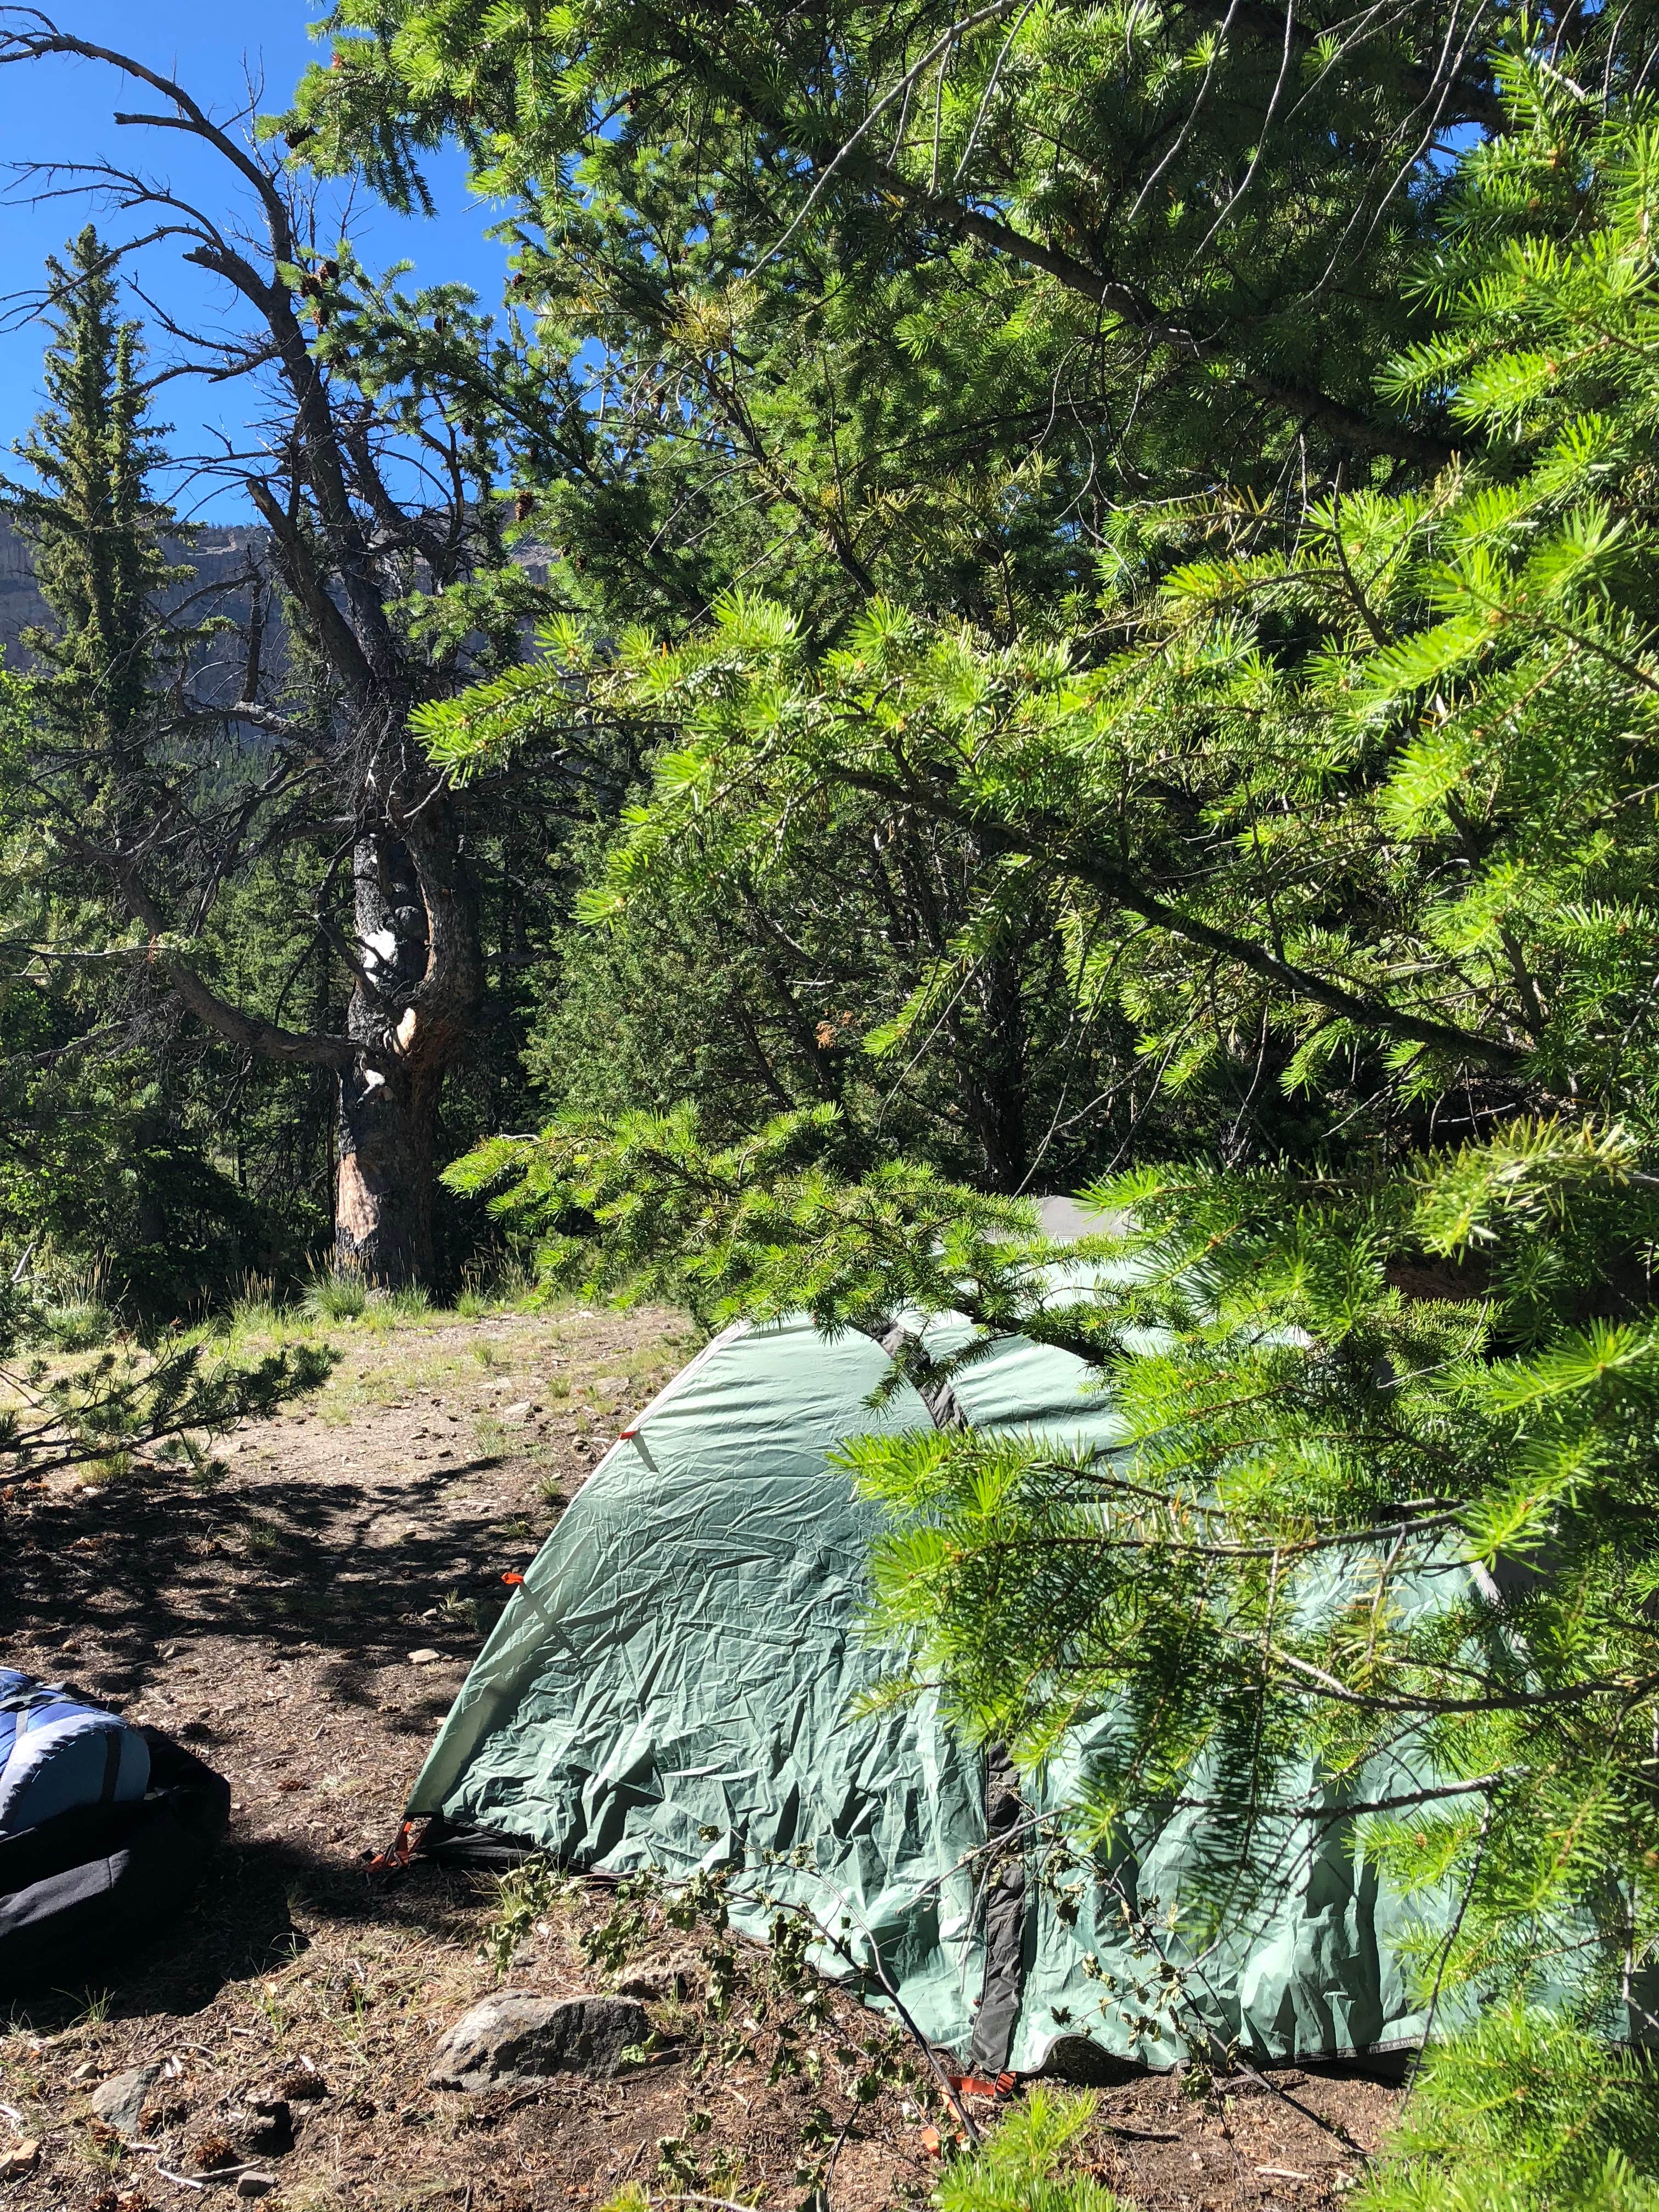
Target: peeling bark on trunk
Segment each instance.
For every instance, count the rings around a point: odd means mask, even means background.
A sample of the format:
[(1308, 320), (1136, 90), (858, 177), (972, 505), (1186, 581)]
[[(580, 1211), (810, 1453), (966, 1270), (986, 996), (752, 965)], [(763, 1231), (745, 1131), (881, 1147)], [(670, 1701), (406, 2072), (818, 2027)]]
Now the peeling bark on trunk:
[(483, 992), (473, 896), (447, 801), (434, 797), (424, 806), (419, 830), (403, 839), (380, 833), (362, 837), (354, 851), (355, 921), (361, 971), (348, 1012), (347, 1032), (362, 1048), (355, 1065), (341, 1072), (335, 1243), (337, 1266), (390, 1288), (431, 1284), (434, 1265), (433, 1224), (437, 1123), (445, 1074), (474, 1040)]

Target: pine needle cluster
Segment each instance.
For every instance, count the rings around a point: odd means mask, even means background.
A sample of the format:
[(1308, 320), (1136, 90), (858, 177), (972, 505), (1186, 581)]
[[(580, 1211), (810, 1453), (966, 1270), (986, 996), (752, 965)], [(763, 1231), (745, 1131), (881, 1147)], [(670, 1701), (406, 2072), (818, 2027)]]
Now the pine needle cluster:
[(914, 1167), (849, 1165), (830, 1109), (720, 1144), (688, 1113), (499, 1142), (457, 1176), (537, 1231), (550, 1278), (683, 1296), (710, 1319), (807, 1309), (824, 1328), (909, 1332), (903, 1370), (928, 1395), (1011, 1333), (1064, 1346), (1115, 1408), (1115, 1447), (1091, 1455), (946, 1425), (851, 1447), (855, 1479), (887, 1509), (872, 1605), (902, 1680), (938, 1685), (963, 1729), (1039, 1765), (1085, 1717), (1121, 1716), (1084, 1783), (1080, 1823), (1103, 1845), (1139, 1804), (1205, 1807), (1224, 1858), (1246, 1861), (1275, 1820), (1334, 1820), (1419, 1914), (1414, 1947), (1424, 2002), (1446, 2020), (1498, 1999), (1547, 2002), (1607, 2033), (1641, 2031), (1658, 1939), (1659, 1304), (1655, 1301), (1659, 812), (1651, 314), (1659, 121), (1644, 100), (1611, 108), (1546, 56), (1502, 64), (1509, 130), (1464, 161), (1419, 291), (1432, 330), (1396, 353), (1382, 380), (1401, 406), (1442, 405), (1471, 450), (1414, 488), (1332, 487), (1286, 538), (1214, 506), (1201, 557), (1105, 563), (1087, 636), (994, 638), (878, 600), (824, 653), (780, 606), (732, 592), (688, 642), (559, 632), (544, 667), (425, 718), (428, 738), (454, 765), (526, 741), (570, 713), (637, 714), (678, 734), (589, 917), (713, 866), (722, 850), (781, 851), (818, 793), (840, 788), (966, 827), (979, 854), (971, 917), (874, 1052), (901, 1047), (1033, 897), (1054, 901), (1079, 1004), (1116, 1009), (1171, 1089), (1238, 1058), (1321, 1116), (1322, 1135), (1293, 1158), (1241, 1169), (1212, 1153), (1103, 1178), (1086, 1193), (1101, 1233), (1063, 1249), (1039, 1237), (1032, 1214)]

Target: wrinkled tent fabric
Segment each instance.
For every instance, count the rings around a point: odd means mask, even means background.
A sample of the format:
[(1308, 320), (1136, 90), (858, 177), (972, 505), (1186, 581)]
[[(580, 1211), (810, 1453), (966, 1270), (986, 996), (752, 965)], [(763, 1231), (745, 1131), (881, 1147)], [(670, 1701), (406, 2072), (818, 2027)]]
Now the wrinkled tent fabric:
[[(987, 1759), (955, 1739), (929, 1701), (860, 1714), (857, 1700), (880, 1680), (884, 1656), (860, 1635), (867, 1552), (878, 1520), (833, 1456), (850, 1436), (927, 1426), (930, 1414), (908, 1382), (872, 1405), (890, 1368), (882, 1347), (854, 1333), (828, 1340), (805, 1321), (727, 1330), (682, 1372), (598, 1467), (526, 1574), (470, 1675), (416, 1784), (408, 1810), (543, 1848), (566, 1866), (617, 1875), (654, 1870), (672, 1880), (742, 1860), (750, 1884), (805, 1905), (840, 1942), (822, 1960), (832, 1972), (879, 1956), (883, 1971), (918, 2027), (938, 2045), (985, 2059), (974, 2032), (980, 2000), (1008, 2019), (993, 2057), (1018, 2072), (1039, 2069), (1059, 2041), (1085, 2037), (1115, 2055), (1161, 2066), (1185, 2055), (1156, 2002), (1157, 1964), (1127, 1923), (1122, 1905), (1180, 1928), (1182, 1891), (1216, 1893), (1215, 1840), (1200, 1809), (1142, 1822), (1126, 1855), (1059, 1880), (1026, 1879), (1021, 1911), (1000, 1915), (976, 1885), (975, 1856), (988, 1838)], [(1350, 1856), (1343, 1823), (1285, 1820), (1262, 1832), (1267, 1879), (1243, 1887), (1223, 1940), (1206, 1948), (1188, 1982), (1188, 2004), (1216, 2035), (1259, 2060), (1332, 2057), (1409, 2043), (1421, 2035), (1401, 1960), (1410, 1912)], [(1117, 1437), (1113, 1412), (1073, 1356), (1012, 1338), (955, 1378), (956, 1404), (973, 1425), (1109, 1449)], [(1024, 1792), (1029, 1817), (1065, 1804), (1112, 1721), (1109, 1715), (1075, 1733), (1064, 1758)], [(988, 1939), (1012, 1925), (1020, 1956), (987, 1960)], [(1399, 1766), (1364, 1787), (1410, 1786)], [(768, 1912), (756, 1904), (746, 1926), (763, 1936)]]
[(855, 1720), (848, 1708), (880, 1669), (857, 1632), (866, 1557), (876, 1521), (830, 1455), (851, 1434), (927, 1425), (927, 1409), (907, 1387), (878, 1413), (866, 1403), (890, 1364), (878, 1346), (855, 1334), (827, 1343), (805, 1322), (763, 1332), (730, 1330), (683, 1372), (598, 1467), (529, 1571), (474, 1668), (417, 1783), (409, 1809), (510, 1835), (545, 1848), (567, 1864), (617, 1875), (657, 1868), (672, 1877), (724, 1863), (738, 1838), (751, 1861), (805, 1849), (813, 1870), (766, 1865), (765, 1887), (851, 1923), (849, 1939), (864, 1951), (872, 1939), (922, 2030), (943, 2043), (959, 2037), (975, 1982), (970, 1875), (949, 1878), (918, 1907), (918, 1893), (960, 1860), (984, 1826), (979, 1759), (962, 1751), (927, 1705)]

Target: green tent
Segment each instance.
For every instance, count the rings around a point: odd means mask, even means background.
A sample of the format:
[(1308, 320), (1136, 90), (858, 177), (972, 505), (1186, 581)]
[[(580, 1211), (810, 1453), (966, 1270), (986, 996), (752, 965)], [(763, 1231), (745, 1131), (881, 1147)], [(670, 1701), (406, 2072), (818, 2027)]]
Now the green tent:
[[(1200, 1809), (1146, 1820), (1128, 1851), (1044, 1873), (1041, 1814), (1065, 1803), (1110, 1715), (1079, 1731), (1061, 1764), (1018, 1793), (1006, 1762), (957, 1742), (928, 1701), (860, 1716), (852, 1710), (884, 1662), (860, 1632), (864, 1571), (874, 1517), (833, 1456), (851, 1435), (927, 1425), (935, 1415), (908, 1382), (872, 1407), (891, 1363), (882, 1346), (854, 1333), (828, 1340), (804, 1321), (725, 1331), (671, 1383), (604, 1458), (538, 1555), (474, 1667), (416, 1784), (409, 1814), (541, 1847), (570, 1868), (618, 1875), (656, 1869), (671, 1879), (741, 1861), (753, 1886), (792, 1897), (882, 1971), (923, 2033), (986, 2070), (1034, 2071), (1074, 2039), (1158, 2066), (1184, 2055), (1170, 2014), (1157, 2003), (1160, 1951), (1185, 1965), (1185, 2014), (1259, 2061), (1333, 2057), (1412, 2042), (1422, 2033), (1401, 1961), (1406, 1914), (1346, 1849), (1341, 1820), (1284, 1820), (1214, 1940), (1187, 1935), (1182, 1894), (1215, 1896), (1217, 1838)], [(953, 1413), (979, 1426), (1112, 1445), (1113, 1412), (1073, 1356), (1012, 1338), (955, 1378)]]

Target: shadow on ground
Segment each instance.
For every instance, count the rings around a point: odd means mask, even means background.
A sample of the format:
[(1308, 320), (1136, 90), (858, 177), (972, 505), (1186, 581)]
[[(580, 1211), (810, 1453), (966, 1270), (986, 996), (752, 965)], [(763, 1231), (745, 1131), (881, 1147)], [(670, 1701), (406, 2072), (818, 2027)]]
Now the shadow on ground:
[[(313, 1480), (289, 1474), (222, 1492), (198, 1492), (168, 1478), (135, 1477), (125, 1487), (40, 1504), (0, 1564), (0, 1615), (16, 1638), (37, 1638), (63, 1652), (63, 1671), (72, 1677), (86, 1643), (101, 1647), (95, 1670), (81, 1685), (106, 1698), (131, 1698), (145, 1688), (162, 1648), (179, 1638), (213, 1634), (331, 1654), (339, 1695), (364, 1668), (403, 1654), (409, 1623), (448, 1600), (456, 1611), (445, 1631), (465, 1629), (476, 1644), (469, 1604), (483, 1632), (502, 1602), (501, 1575), (530, 1551), (520, 1510), (459, 1511), (444, 1493), (493, 1474), (501, 1461), (482, 1456), (437, 1472)], [(404, 1518), (410, 1530), (394, 1546), (376, 1529), (391, 1514)]]
[[(228, 1846), (214, 1860), (187, 1911), (161, 1932), (112, 1956), (97, 1982), (32, 1992), (7, 2008), (9, 2027), (40, 2036), (52, 2036), (90, 2016), (117, 2022), (160, 2016), (182, 2020), (208, 2009), (227, 1989), (283, 1972), (312, 1949), (315, 1938), (386, 1937), (404, 1929), (440, 1942), (476, 1940), (477, 1906), (486, 1883), (479, 1877), (420, 1863), (388, 1881), (283, 1842)], [(350, 1971), (337, 1968), (331, 1977), (349, 2000)]]

